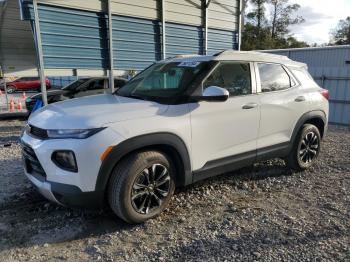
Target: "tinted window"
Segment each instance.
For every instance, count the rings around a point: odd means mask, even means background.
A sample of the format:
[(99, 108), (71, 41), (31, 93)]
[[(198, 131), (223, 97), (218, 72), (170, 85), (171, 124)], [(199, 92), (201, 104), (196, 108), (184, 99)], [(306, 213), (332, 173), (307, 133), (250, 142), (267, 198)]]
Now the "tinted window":
[(64, 90), (68, 90), (72, 91), (79, 87), (81, 85), (87, 82), (90, 79), (81, 79), (77, 80), (62, 88)]
[(87, 90), (91, 90), (104, 89), (104, 79), (99, 79), (101, 80), (95, 80), (90, 82), (87, 87)]
[(288, 74), (287, 73), (281, 65), (273, 64), (265, 64), (259, 63), (258, 65), (261, 83), (261, 88), (263, 93), (264, 92), (277, 91), (287, 89), (291, 87), (291, 80)]
[(126, 84), (126, 80), (116, 79), (114, 81), (114, 86), (115, 88), (119, 88), (125, 85)]
[(228, 90), (231, 96), (243, 95), (252, 94), (250, 68), (249, 64), (245, 63), (221, 63), (214, 71), (205, 81), (203, 84), (203, 89), (204, 89), (210, 86), (216, 86), (224, 88)]
[(28, 77), (27, 80), (30, 81), (35, 81), (40, 79), (37, 77)]

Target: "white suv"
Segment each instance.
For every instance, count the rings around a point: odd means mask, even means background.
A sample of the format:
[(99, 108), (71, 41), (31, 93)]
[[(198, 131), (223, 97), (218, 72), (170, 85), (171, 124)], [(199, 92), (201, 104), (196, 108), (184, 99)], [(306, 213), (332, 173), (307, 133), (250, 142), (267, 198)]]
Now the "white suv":
[(308, 73), (306, 65), (281, 56), (250, 52), (229, 51), (210, 56), (181, 56), (155, 63), (140, 73), (114, 94), (99, 95), (60, 102), (44, 107), (31, 116), (21, 138), (22, 143), (25, 174), (45, 197), (63, 205), (76, 206), (101, 206), (106, 202), (119, 217), (130, 223), (140, 223), (159, 214), (168, 204), (176, 186), (185, 186), (200, 180), (251, 164), (264, 159), (279, 157), (284, 159), (291, 168), (302, 170), (312, 166), (320, 153), (321, 140), (326, 132), (328, 116), (328, 91), (319, 87)]

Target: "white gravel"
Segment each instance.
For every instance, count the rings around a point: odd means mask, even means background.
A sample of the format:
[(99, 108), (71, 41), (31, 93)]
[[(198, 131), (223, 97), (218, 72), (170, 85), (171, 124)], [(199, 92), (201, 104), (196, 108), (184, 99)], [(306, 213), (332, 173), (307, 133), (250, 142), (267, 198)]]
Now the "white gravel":
[(0, 126), (0, 261), (44, 261), (51, 260), (86, 261), (90, 260), (113, 261), (225, 261), (239, 260), (252, 261), (256, 260), (269, 261), (283, 260), (304, 261), (350, 261), (350, 132), (348, 128), (332, 127), (323, 145), (323, 151), (317, 165), (311, 170), (299, 173), (294, 173), (286, 168), (282, 160), (268, 161), (180, 189), (174, 197), (169, 208), (159, 217), (141, 225), (131, 226), (118, 219), (108, 210), (96, 212), (64, 208), (43, 199), (25, 179), (22, 170), (18, 138), (23, 122), (17, 121), (1, 121)]

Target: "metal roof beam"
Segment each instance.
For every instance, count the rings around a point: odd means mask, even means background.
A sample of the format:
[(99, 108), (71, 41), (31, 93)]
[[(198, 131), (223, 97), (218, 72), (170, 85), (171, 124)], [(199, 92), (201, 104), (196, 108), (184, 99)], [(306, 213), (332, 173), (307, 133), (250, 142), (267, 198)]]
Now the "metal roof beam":
[(34, 17), (35, 31), (35, 42), (37, 50), (37, 54), (39, 62), (39, 73), (41, 85), (42, 99), (43, 102), (45, 106), (48, 104), (47, 97), (46, 84), (46, 80), (44, 72), (44, 68), (43, 51), (42, 47), (41, 34), (39, 22), (39, 18), (37, 0), (33, 0)]

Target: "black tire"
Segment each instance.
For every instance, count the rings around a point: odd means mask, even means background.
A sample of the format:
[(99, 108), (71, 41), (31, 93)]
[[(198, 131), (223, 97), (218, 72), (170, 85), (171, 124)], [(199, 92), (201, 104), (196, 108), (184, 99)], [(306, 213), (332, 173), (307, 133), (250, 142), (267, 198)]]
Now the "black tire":
[(108, 186), (108, 198), (110, 207), (118, 217), (131, 224), (141, 223), (158, 215), (166, 208), (174, 192), (175, 186), (174, 178), (175, 174), (175, 168), (169, 158), (161, 152), (153, 151), (146, 151), (133, 154), (122, 160), (114, 169)]
[(302, 126), (302, 127), (297, 136), (292, 149), (289, 155), (286, 159), (287, 165), (291, 168), (298, 171), (306, 170), (307, 169), (314, 165), (319, 155), (321, 148), (321, 136), (319, 131), (317, 127), (311, 124), (306, 124)]
[(10, 94), (14, 93), (16, 89), (15, 88), (14, 86), (7, 86), (7, 88), (6, 89), (8, 94)]

